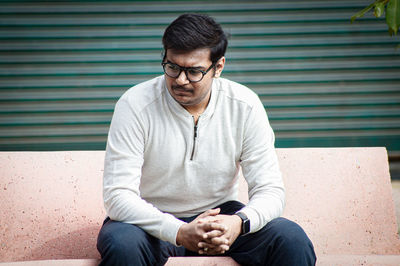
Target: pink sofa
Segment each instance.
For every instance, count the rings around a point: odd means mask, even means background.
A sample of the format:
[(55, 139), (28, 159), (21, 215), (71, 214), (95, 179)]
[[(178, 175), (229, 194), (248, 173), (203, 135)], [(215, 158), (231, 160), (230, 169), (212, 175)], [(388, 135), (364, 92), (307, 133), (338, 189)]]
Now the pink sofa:
[[(287, 202), (283, 216), (298, 222), (313, 241), (318, 258), (318, 265), (400, 265), (400, 241), (398, 235), (388, 167), (387, 154), (385, 148), (303, 148), (299, 149), (278, 149), (277, 151), (287, 190)], [(65, 151), (61, 152), (0, 152), (0, 265), (97, 265), (99, 257), (96, 248), (97, 233), (105, 216), (102, 201), (102, 176), (104, 155), (104, 151)], [(166, 265), (238, 265), (229, 258), (198, 257), (200, 258), (171, 258)], [(247, 202), (245, 181), (241, 180), (240, 197), (243, 202)]]

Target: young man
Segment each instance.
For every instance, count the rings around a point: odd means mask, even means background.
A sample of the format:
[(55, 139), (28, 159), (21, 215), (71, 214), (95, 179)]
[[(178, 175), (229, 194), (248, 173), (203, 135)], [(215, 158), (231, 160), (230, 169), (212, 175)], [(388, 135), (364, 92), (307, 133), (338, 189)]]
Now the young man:
[[(284, 206), (284, 188), (274, 148), (274, 135), (263, 106), (256, 94), (244, 86), (220, 77), (225, 64), (227, 39), (219, 24), (206, 15), (184, 14), (169, 25), (163, 36), (164, 56), (162, 63), (165, 74), (133, 87), (126, 92), (117, 103), (109, 132), (104, 169), (104, 202), (108, 216), (99, 234), (98, 249), (102, 258), (101, 265), (163, 265), (172, 256), (223, 255), (230, 256), (242, 265), (314, 265), (316, 259), (312, 244), (302, 229), (296, 224), (284, 218), (279, 218)], [(237, 201), (238, 191), (238, 177), (240, 166), (249, 187), (249, 202), (246, 206)]]

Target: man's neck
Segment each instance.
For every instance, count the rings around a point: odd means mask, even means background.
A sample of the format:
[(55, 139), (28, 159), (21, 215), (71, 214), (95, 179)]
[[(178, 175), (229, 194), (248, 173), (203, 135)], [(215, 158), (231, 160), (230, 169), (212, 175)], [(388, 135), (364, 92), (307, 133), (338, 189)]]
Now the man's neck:
[(189, 106), (183, 106), (194, 118), (195, 120), (196, 125), (198, 120), (198, 119), (201, 114), (203, 114), (207, 107), (210, 101), (211, 97), (211, 93), (210, 93), (207, 99), (202, 102), (198, 103), (200, 104)]
[(189, 108), (188, 106), (184, 107), (194, 118), (196, 125), (200, 115), (206, 110), (208, 103), (207, 101), (207, 103), (200, 106), (195, 107), (191, 106)]

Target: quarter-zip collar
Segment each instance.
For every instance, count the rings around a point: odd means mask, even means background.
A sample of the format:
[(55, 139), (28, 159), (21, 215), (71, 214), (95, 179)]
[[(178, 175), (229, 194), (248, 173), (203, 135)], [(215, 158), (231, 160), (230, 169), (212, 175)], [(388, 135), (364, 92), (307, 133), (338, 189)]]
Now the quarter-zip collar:
[[(165, 77), (163, 77), (163, 80), (166, 98), (169, 106), (172, 112), (180, 118), (193, 120), (192, 115), (172, 97), (168, 89), (165, 81)], [(209, 102), (205, 110), (202, 114), (201, 117), (202, 121), (209, 119), (213, 114), (215, 110), (217, 100), (218, 96), (218, 91), (216, 87), (218, 85), (214, 77), (212, 84), (211, 93), (211, 94)]]

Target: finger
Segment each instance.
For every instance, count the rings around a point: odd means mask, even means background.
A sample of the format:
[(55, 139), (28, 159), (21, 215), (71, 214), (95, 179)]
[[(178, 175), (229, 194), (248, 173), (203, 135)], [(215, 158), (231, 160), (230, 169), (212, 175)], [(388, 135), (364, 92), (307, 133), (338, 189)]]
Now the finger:
[(211, 239), (211, 244), (216, 246), (227, 245), (229, 244), (229, 240), (226, 238), (222, 236), (223, 237), (215, 237)]
[(205, 232), (209, 232), (214, 230), (218, 230), (224, 233), (226, 232), (228, 228), (224, 225), (216, 222), (212, 222), (210, 223), (206, 223), (202, 224), (202, 228)]
[(201, 255), (213, 255), (224, 254), (220, 252), (215, 250), (201, 249), (197, 252)]
[(198, 243), (198, 248), (201, 249), (205, 249), (205, 248), (209, 250), (214, 249), (215, 249), (219, 246), (216, 246), (211, 243), (209, 243), (201, 241), (201, 242)]
[(199, 246), (202, 246), (198, 251), (199, 254), (214, 255), (223, 254), (230, 249), (228, 245), (215, 246), (204, 243), (202, 243), (204, 244)]
[(202, 254), (211, 255), (220, 255), (225, 253), (225, 251), (223, 250), (208, 250), (206, 251)]
[(209, 217), (204, 217), (199, 219), (197, 222), (200, 223), (207, 223), (216, 222), (220, 219), (217, 218), (217, 216), (207, 216)]
[(212, 245), (210, 245), (204, 242), (200, 242), (199, 244), (198, 242), (198, 253), (201, 254), (205, 254), (209, 255), (213, 254), (215, 249), (219, 247), (216, 247)]
[(202, 238), (204, 239), (211, 239), (213, 238), (222, 236), (224, 233), (223, 231), (219, 230), (213, 230), (209, 232), (204, 234), (203, 236), (206, 236)]
[(207, 254), (222, 254), (229, 250), (229, 246), (227, 245), (220, 245), (222, 246), (218, 246), (210, 248), (205, 248), (205, 249), (207, 252)]
[(208, 210), (205, 212), (201, 214), (197, 217), (197, 219), (202, 218), (204, 218), (208, 216), (214, 216), (219, 214), (220, 210), (220, 208), (215, 208), (217, 209), (212, 209)]
[(222, 254), (219, 250), (213, 249), (203, 248), (205, 249), (199, 249), (198, 252), (200, 255), (213, 255)]
[(229, 250), (229, 245), (221, 245), (220, 247), (222, 254)]

